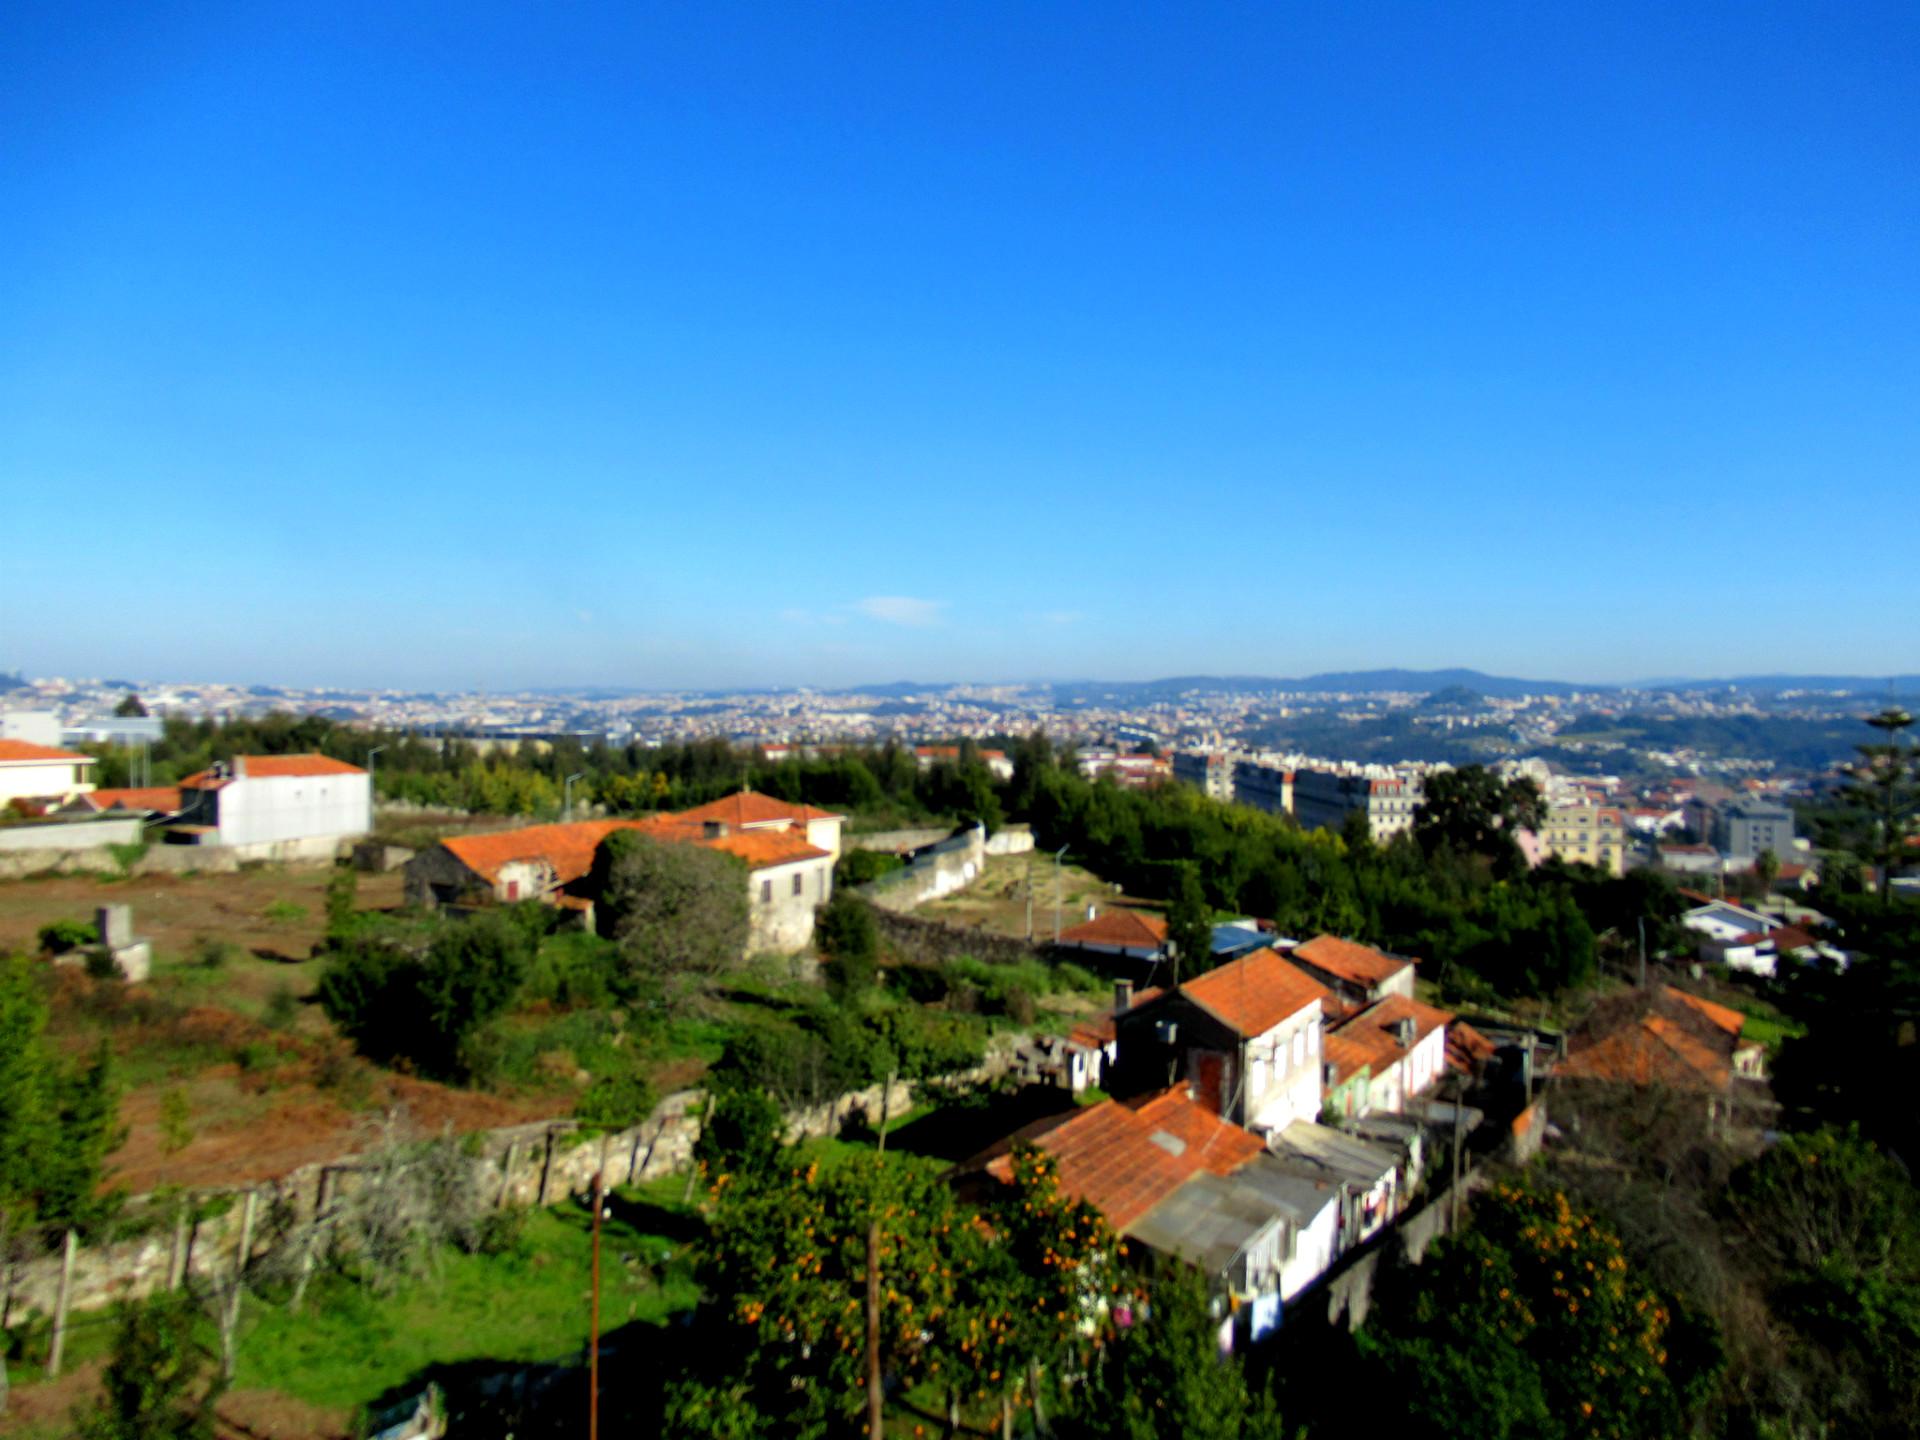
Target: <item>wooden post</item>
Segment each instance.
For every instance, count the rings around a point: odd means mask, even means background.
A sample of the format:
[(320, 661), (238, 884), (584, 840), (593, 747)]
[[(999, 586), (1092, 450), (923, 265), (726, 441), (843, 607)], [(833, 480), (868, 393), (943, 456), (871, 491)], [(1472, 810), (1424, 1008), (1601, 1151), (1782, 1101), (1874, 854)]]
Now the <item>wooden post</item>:
[(866, 1316), (866, 1337), (867, 1433), (871, 1440), (879, 1440), (883, 1433), (883, 1390), (880, 1363), (880, 1307), (879, 1228), (877, 1219), (870, 1222), (867, 1239)]
[(221, 1326), (223, 1375), (230, 1383), (235, 1373), (237, 1355), (234, 1340), (238, 1321), (246, 1267), (249, 1260), (258, 1200), (258, 1191), (249, 1189), (243, 1207), (241, 1231), (233, 1267), (232, 1278)]
[(545, 1133), (545, 1145), (536, 1203), (538, 1208), (545, 1208), (548, 1202), (548, 1186), (552, 1165), (554, 1145), (554, 1132), (550, 1127)]
[(501, 1182), (496, 1208), (504, 1208), (508, 1205), (511, 1194), (513, 1168), (518, 1149), (517, 1141), (510, 1141), (502, 1163)]
[(72, 1278), (77, 1254), (77, 1233), (70, 1228), (65, 1235), (61, 1274), (57, 1292), (55, 1313), (53, 1319), (47, 1373), (49, 1378), (57, 1378), (60, 1374), (65, 1341), (67, 1314), (71, 1297)]
[(178, 1290), (185, 1281), (187, 1256), (188, 1212), (191, 1202), (191, 1196), (182, 1196), (176, 1213), (168, 1275), (168, 1291)]

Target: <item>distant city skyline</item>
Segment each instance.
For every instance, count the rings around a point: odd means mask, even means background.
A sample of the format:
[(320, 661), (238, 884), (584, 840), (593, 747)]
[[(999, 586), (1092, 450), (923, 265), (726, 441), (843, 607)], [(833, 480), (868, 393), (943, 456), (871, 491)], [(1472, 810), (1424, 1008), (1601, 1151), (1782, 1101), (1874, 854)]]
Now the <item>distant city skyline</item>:
[(749, 6), (723, 12), (602, 5), (37, 7), (11, 17), (0, 71), (0, 455), (0, 670), (410, 689), (833, 687), (920, 677), (1001, 682), (1469, 666), (1495, 674), (1620, 684), (1666, 675), (1920, 671), (1910, 550), (1920, 510), (1919, 9), (1872, 0), (1852, 7), (1340, 8)]

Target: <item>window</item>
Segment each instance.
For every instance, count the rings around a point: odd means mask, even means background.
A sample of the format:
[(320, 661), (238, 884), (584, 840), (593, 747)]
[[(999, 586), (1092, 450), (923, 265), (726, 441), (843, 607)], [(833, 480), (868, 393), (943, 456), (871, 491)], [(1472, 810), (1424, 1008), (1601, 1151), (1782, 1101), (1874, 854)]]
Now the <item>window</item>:
[(762, 881), (761, 892), (761, 902), (764, 904), (770, 904), (772, 897), (772, 882), (770, 878)]
[(792, 894), (796, 897), (803, 896), (804, 878), (803, 873), (797, 872), (792, 876)]

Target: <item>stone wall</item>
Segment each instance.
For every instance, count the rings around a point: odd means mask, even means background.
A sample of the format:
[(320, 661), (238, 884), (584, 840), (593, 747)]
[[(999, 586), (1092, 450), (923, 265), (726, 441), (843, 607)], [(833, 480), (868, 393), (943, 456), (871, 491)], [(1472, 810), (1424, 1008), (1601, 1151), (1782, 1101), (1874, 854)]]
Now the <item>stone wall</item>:
[(882, 941), (898, 959), (912, 964), (935, 965), (963, 956), (991, 963), (1014, 963), (1044, 957), (1044, 949), (1020, 939), (983, 930), (962, 927), (876, 908), (875, 917)]
[[(698, 1090), (668, 1095), (639, 1126), (605, 1134), (583, 1135), (570, 1121), (536, 1122), (465, 1137), (481, 1193), (498, 1206), (542, 1206), (589, 1191), (596, 1169), (608, 1187), (657, 1178), (688, 1166), (699, 1131)], [(225, 1212), (192, 1225), (161, 1225), (154, 1233), (118, 1243), (79, 1249), (76, 1255), (69, 1300), (70, 1313), (102, 1308), (118, 1298), (136, 1298), (167, 1288), (177, 1274), (221, 1280), (234, 1274), (245, 1210), (244, 1192), (234, 1192)], [(250, 1257), (265, 1254), (288, 1223), (303, 1223), (330, 1206), (354, 1186), (358, 1156), (344, 1155), (331, 1162), (306, 1166), (257, 1187)], [(860, 1110), (877, 1120), (884, 1106), (892, 1115), (904, 1114), (914, 1104), (910, 1086), (900, 1081), (887, 1096), (881, 1084), (844, 1095), (832, 1103), (789, 1115), (789, 1140), (835, 1134), (849, 1115)], [(1, 1280), (0, 1326), (13, 1323), (31, 1307), (52, 1315), (56, 1305), (63, 1258), (56, 1252), (16, 1268), (9, 1287)], [(1005, 1069), (1008, 1055), (998, 1046), (979, 1073), (984, 1077)]]
[(917, 828), (843, 835), (842, 851), (863, 850), (905, 855), (941, 842), (954, 834), (951, 827)]
[(975, 825), (919, 852), (905, 869), (893, 871), (860, 888), (859, 892), (877, 908), (898, 913), (912, 910), (921, 904), (964, 888), (983, 872), (986, 856), (986, 834), (983, 826)]
[(1019, 823), (1005, 826), (987, 838), (986, 853), (993, 856), (1006, 856), (1030, 853), (1035, 847), (1035, 839), (1030, 825)]

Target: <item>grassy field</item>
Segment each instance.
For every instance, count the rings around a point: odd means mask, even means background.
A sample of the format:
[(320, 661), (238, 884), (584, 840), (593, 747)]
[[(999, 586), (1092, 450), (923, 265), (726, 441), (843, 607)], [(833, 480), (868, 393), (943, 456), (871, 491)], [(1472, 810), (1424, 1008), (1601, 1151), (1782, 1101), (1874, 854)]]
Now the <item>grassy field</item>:
[(988, 856), (981, 876), (966, 889), (918, 907), (913, 913), (920, 917), (1020, 938), (1027, 937), (1028, 895), (1031, 887), (1033, 932), (1036, 939), (1051, 940), (1057, 908), (1062, 929), (1085, 921), (1089, 905), (1105, 910), (1122, 906), (1158, 910), (1158, 903), (1134, 900), (1094, 873), (1073, 864), (1056, 865), (1052, 854), (1035, 853), (1021, 856)]

